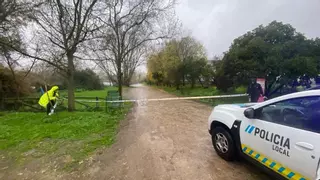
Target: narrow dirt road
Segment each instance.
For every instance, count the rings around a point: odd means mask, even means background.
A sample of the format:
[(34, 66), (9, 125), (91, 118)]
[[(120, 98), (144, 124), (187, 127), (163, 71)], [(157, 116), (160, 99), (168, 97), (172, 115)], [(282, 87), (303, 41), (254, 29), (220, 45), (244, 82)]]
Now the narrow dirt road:
[[(137, 105), (130, 114), (127, 121), (123, 122), (116, 143), (110, 148), (100, 154), (93, 157), (92, 163), (78, 172), (74, 172), (69, 178), (88, 179), (143, 180), (214, 180), (218, 179), (247, 180), (271, 179), (247, 163), (242, 162), (230, 163), (226, 162), (217, 156), (212, 147), (211, 141), (207, 129), (207, 119), (212, 109), (208, 106), (191, 101), (167, 101), (165, 102), (154, 102)], [(150, 98), (173, 97), (171, 95), (149, 87), (139, 87), (137, 88), (130, 88), (127, 93), (129, 97), (139, 99)]]

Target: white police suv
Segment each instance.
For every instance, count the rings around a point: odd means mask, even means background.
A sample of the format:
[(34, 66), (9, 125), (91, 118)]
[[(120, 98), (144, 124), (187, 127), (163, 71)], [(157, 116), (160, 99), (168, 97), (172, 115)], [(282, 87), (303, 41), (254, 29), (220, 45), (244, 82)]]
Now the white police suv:
[(272, 99), (259, 103), (220, 105), (216, 106), (210, 116), (208, 124), (214, 148), (219, 156), (228, 161), (235, 159), (240, 155), (271, 172), (277, 177), (281, 179), (308, 180), (306, 179), (320, 180), (320, 90), (310, 90), (286, 95)]

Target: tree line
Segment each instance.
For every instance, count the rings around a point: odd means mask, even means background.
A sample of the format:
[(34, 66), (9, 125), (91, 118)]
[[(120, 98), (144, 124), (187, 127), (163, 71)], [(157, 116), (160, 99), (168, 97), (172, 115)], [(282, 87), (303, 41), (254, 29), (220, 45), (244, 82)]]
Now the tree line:
[(154, 83), (158, 85), (165, 85), (170, 86), (174, 85), (178, 90), (182, 86), (190, 83), (193, 88), (197, 82), (204, 86), (208, 86), (210, 83), (210, 79), (212, 75), (212, 66), (208, 62), (206, 55), (205, 49), (202, 44), (193, 38), (188, 36), (180, 39), (174, 39), (166, 43), (164, 47), (157, 52), (149, 56), (147, 62), (147, 66), (148, 70), (147, 75), (147, 81), (150, 83)]
[[(40, 89), (43, 88), (43, 90), (50, 89), (50, 86), (58, 85), (60, 90), (64, 90), (68, 88), (68, 83), (66, 79), (62, 76), (53, 72), (47, 71), (36, 71), (28, 72), (25, 70), (15, 70), (13, 71), (9, 68), (0, 65), (0, 87), (1, 89), (0, 100), (3, 100), (5, 98), (18, 98), (31, 95), (36, 92), (40, 92)], [(104, 86), (99, 76), (92, 70), (87, 68), (82, 70), (76, 70), (74, 75), (75, 87), (76, 89), (91, 90), (103, 90)], [(39, 67), (36, 66), (35, 69)], [(50, 84), (46, 83), (50, 82)]]
[[(120, 95), (122, 95), (122, 84), (128, 85), (136, 69), (142, 62), (147, 49), (153, 41), (169, 38), (174, 35), (177, 24), (174, 12), (175, 0), (162, 1), (158, 0), (71, 0), (0, 0), (0, 57), (2, 66), (16, 71), (27, 67), (20, 62), (24, 62), (31, 70), (35, 64), (42, 63), (48, 64), (52, 70), (60, 76), (67, 82), (68, 94), (68, 108), (70, 111), (74, 110), (74, 91), (76, 87), (75, 79), (77, 67), (89, 61), (102, 69), (109, 79), (115, 82), (119, 88)], [(2, 79), (1, 84), (6, 80)]]
[(196, 81), (204, 87), (211, 85), (215, 85), (219, 89), (225, 91), (240, 86), (249, 84), (250, 78), (265, 78), (267, 82), (267, 90), (281, 75), (282, 79), (286, 79), (287, 84), (302, 76), (317, 77), (320, 69), (320, 38), (310, 39), (306, 38), (302, 33), (296, 31), (296, 29), (289, 24), (285, 24), (281, 22), (274, 21), (265, 26), (261, 25), (258, 27), (235, 39), (231, 45), (228, 51), (225, 52), (221, 58), (217, 58), (209, 61), (205, 54), (203, 46), (191, 37), (187, 37), (167, 42), (159, 51), (148, 57), (148, 74), (147, 79), (149, 83), (168, 85), (175, 85), (177, 89), (187, 81), (193, 88)]

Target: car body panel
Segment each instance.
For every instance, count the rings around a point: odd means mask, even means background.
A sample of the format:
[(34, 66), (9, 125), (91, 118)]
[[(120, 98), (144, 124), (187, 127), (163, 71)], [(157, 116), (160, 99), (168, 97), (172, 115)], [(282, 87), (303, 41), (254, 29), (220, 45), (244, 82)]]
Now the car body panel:
[[(288, 179), (297, 179), (301, 180), (308, 179), (315, 179), (320, 174), (319, 165), (320, 161), (319, 157), (320, 153), (320, 142), (317, 141), (320, 137), (318, 133), (311, 132), (304, 130), (260, 120), (253, 119), (249, 119), (244, 116), (244, 111), (249, 108), (251, 108), (255, 110), (276, 103), (291, 99), (306, 97), (320, 96), (320, 90), (310, 90), (308, 91), (299, 92), (286, 95), (258, 103), (231, 104), (219, 105), (215, 107), (210, 116), (208, 122), (208, 128), (210, 132), (212, 122), (216, 121), (225, 125), (230, 129), (237, 140), (237, 143), (242, 154), (249, 157), (277, 173)], [(259, 136), (258, 134), (252, 135), (257, 130), (253, 126), (264, 129), (270, 133), (278, 134), (284, 137), (290, 137), (291, 144), (290, 145), (290, 152), (280, 153), (279, 152), (275, 153), (275, 147), (274, 143), (263, 140)], [(307, 144), (309, 142), (317, 147), (313, 150), (307, 150), (298, 146), (300, 144)], [(283, 106), (282, 108), (290, 109), (290, 108), (303, 111), (303, 108), (289, 106)], [(264, 157), (270, 160), (263, 163), (261, 157)], [(252, 154), (262, 156), (257, 158), (255, 158)], [(296, 162), (301, 162), (305, 165), (302, 166)], [(240, 125), (234, 126), (235, 122)], [(252, 150), (247, 151), (248, 147)], [(251, 133), (246, 132), (251, 130)], [(235, 127), (239, 129), (234, 130)]]

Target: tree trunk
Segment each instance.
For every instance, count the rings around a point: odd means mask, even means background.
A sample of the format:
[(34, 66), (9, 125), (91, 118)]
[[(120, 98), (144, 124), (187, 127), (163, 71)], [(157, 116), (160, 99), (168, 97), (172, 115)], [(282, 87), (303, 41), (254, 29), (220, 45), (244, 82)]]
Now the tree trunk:
[(180, 90), (180, 83), (178, 82), (176, 82), (176, 90)]
[(204, 87), (203, 83), (202, 82), (200, 76), (198, 79), (200, 84), (201, 84), (202, 87)]
[(131, 80), (130, 75), (127, 75), (122, 78), (123, 79), (123, 83), (124, 85), (129, 87), (130, 85)]
[(0, 80), (0, 110), (4, 110), (4, 92), (2, 86), (2, 80)]
[(192, 90), (195, 86), (195, 81), (197, 81), (193, 78), (192, 77), (191, 84), (191, 85)]
[(123, 83), (122, 74), (123, 76), (122, 71), (121, 65), (121, 61), (120, 59), (116, 61), (118, 62), (117, 66), (118, 70), (117, 76), (118, 82), (118, 89), (119, 95), (122, 99), (122, 85)]
[(185, 85), (185, 76), (183, 72), (182, 74), (182, 81), (184, 87)]
[(20, 98), (20, 86), (19, 82), (16, 81), (17, 91), (17, 92), (16, 96), (19, 101)]
[(74, 76), (74, 69), (73, 54), (69, 54), (67, 55), (68, 61), (68, 74), (67, 72), (68, 80), (68, 111), (71, 112), (75, 110), (75, 97), (74, 93), (75, 89)]

